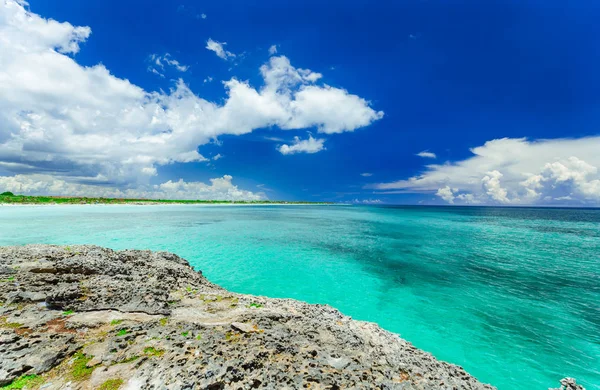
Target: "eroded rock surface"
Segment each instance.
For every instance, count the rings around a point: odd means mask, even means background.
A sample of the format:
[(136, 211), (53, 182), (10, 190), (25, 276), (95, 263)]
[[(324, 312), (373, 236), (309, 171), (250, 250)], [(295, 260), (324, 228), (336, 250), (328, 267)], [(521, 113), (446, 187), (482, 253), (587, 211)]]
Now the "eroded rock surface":
[(375, 324), (353, 320), (328, 306), (308, 304), (294, 300), (276, 299), (231, 293), (209, 282), (184, 260), (173, 254), (131, 250), (116, 251), (94, 246), (69, 246), (30, 245), (0, 248), (0, 387), (21, 380), (27, 388), (60, 389), (321, 389), (494, 389), (481, 383), (457, 366), (442, 362)]

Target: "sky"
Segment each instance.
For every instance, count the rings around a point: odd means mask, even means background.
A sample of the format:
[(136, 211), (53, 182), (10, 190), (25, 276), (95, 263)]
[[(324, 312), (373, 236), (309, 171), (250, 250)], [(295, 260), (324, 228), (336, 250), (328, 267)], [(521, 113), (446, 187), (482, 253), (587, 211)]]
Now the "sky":
[(263, 1), (30, 0), (0, 0), (0, 191), (33, 194), (195, 199), (325, 201), (367, 204), (599, 206), (600, 199), (600, 3), (593, 1), (441, 1), (428, 0), (295, 2)]

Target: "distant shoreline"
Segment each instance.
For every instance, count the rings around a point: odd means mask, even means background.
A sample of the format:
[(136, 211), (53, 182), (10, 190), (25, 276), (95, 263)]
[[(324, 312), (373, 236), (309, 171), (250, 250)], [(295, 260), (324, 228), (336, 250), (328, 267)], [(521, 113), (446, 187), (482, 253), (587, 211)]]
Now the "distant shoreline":
[(159, 202), (122, 202), (118, 203), (0, 203), (0, 207), (14, 207), (37, 206), (41, 207), (60, 206), (176, 206), (207, 206), (211, 207), (220, 206), (326, 206), (347, 205), (349, 204), (327, 203), (225, 203), (199, 203)]
[(208, 200), (192, 199), (188, 200), (182, 199), (150, 199), (120, 198), (55, 196), (40, 196), (16, 195), (10, 192), (5, 192), (0, 195), (0, 206), (36, 206), (65, 205), (171, 205), (175, 204), (182, 205), (208, 205), (212, 206), (225, 205), (240, 205), (249, 206), (256, 205), (260, 206), (271, 205), (330, 205), (334, 203), (326, 202), (292, 201), (250, 201)]

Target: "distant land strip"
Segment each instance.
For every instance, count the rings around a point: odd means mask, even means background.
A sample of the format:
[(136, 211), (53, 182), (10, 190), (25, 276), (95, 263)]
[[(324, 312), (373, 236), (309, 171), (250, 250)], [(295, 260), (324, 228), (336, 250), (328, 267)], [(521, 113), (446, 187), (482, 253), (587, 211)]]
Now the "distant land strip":
[(5, 192), (0, 194), (0, 204), (308, 204), (319, 205), (334, 204), (330, 202), (289, 201), (265, 200), (247, 201), (241, 200), (184, 200), (162, 199), (126, 198), (83, 197), (59, 196), (39, 196), (17, 195), (10, 192)]

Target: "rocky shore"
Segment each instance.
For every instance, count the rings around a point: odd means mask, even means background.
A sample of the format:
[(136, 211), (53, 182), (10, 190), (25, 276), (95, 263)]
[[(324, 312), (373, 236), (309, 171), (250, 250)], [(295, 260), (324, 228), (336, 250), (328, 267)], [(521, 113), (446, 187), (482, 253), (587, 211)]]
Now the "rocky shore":
[(494, 389), (477, 380), (459, 367), (441, 361), (375, 324), (353, 320), (331, 307), (284, 299), (274, 299), (232, 293), (211, 283), (184, 260), (173, 254), (131, 250), (116, 251), (94, 246), (69, 246), (30, 245), (0, 248), (0, 389), (234, 389)]

